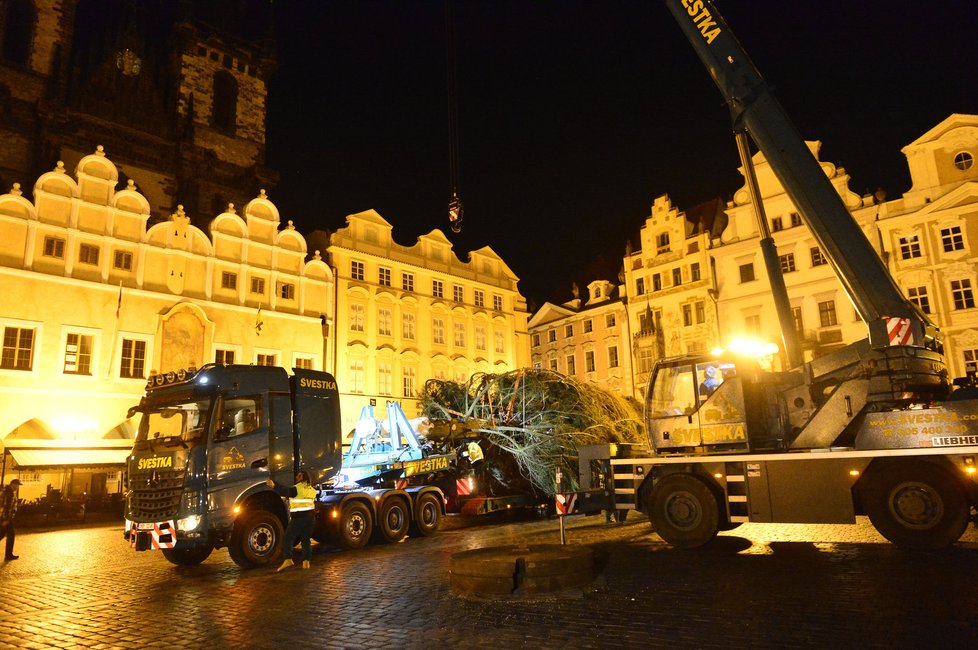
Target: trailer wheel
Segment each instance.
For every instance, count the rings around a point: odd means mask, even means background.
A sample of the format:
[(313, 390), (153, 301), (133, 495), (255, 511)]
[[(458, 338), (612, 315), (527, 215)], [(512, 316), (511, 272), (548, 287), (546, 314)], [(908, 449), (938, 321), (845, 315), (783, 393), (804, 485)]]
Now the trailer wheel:
[(421, 495), (415, 504), (414, 517), (411, 527), (412, 535), (419, 536), (430, 536), (436, 533), (440, 527), (441, 517), (441, 509), (438, 498), (435, 494), (429, 492)]
[(376, 541), (396, 543), (407, 537), (410, 519), (407, 503), (402, 498), (389, 498), (382, 506), (378, 515), (378, 521), (374, 533)]
[(716, 496), (707, 484), (700, 478), (690, 474), (673, 474), (664, 477), (655, 484), (651, 494), (651, 502), (648, 508), (654, 529), (666, 542), (677, 548), (687, 549), (702, 546), (714, 538), (719, 528), (719, 507)]
[(281, 552), (284, 530), (282, 523), (274, 514), (263, 510), (249, 510), (242, 514), (235, 522), (229, 543), (229, 553), (232, 560), (242, 568), (253, 568), (271, 564), (278, 560)]
[(209, 546), (204, 546), (185, 548), (161, 549), (163, 555), (166, 560), (175, 565), (182, 566), (193, 566), (201, 563), (208, 558), (214, 547)]
[(877, 472), (866, 476), (867, 484), (862, 491), (862, 506), (874, 526), (886, 539), (899, 546), (910, 549), (929, 550), (944, 548), (955, 543), (965, 531), (969, 517), (969, 505), (963, 489), (948, 473), (932, 463), (916, 461), (894, 463), (883, 467)]
[(373, 526), (370, 510), (361, 502), (353, 501), (343, 507), (338, 524), (337, 544), (343, 548), (352, 550), (361, 548), (366, 545), (371, 536)]

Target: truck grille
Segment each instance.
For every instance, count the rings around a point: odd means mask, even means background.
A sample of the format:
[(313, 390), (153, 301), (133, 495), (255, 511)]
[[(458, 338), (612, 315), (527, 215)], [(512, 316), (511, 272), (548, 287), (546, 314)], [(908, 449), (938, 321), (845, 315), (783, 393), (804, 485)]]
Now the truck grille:
[(156, 522), (175, 518), (178, 513), (181, 496), (183, 491), (184, 469), (156, 470), (131, 477), (128, 501), (129, 517), (132, 521), (143, 522)]

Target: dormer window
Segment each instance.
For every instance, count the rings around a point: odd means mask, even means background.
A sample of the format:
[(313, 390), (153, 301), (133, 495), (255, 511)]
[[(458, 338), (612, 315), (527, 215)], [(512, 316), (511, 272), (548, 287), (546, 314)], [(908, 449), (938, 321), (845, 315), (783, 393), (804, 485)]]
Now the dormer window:
[(661, 254), (666, 253), (670, 251), (670, 240), (668, 231), (657, 235), (656, 238), (656, 244), (657, 254)]

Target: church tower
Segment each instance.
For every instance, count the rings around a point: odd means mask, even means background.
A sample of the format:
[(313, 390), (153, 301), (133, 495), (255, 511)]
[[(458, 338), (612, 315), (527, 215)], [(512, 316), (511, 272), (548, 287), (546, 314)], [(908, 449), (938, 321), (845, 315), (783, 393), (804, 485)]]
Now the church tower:
[(28, 183), (62, 159), (69, 170), (101, 144), (120, 169), (121, 188), (130, 178), (150, 201), (153, 220), (165, 218), (181, 203), (195, 225), (203, 227), (232, 202), (242, 206), (262, 189), (271, 190), (278, 175), (265, 166), (266, 86), (275, 69), (271, 3), (265, 0), (8, 0), (0, 5), (0, 143), (0, 190), (6, 191), (13, 182)]

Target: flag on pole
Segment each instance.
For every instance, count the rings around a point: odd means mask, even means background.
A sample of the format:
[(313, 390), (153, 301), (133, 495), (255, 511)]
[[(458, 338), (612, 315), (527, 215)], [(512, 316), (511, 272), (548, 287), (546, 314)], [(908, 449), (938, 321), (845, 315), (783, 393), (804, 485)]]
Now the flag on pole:
[(120, 317), (122, 298), (122, 283), (120, 280), (118, 298), (117, 302), (116, 319)]
[(255, 328), (256, 334), (260, 336), (262, 327), (263, 327), (263, 322), (261, 316), (261, 310), (262, 308), (260, 303), (257, 311)]

